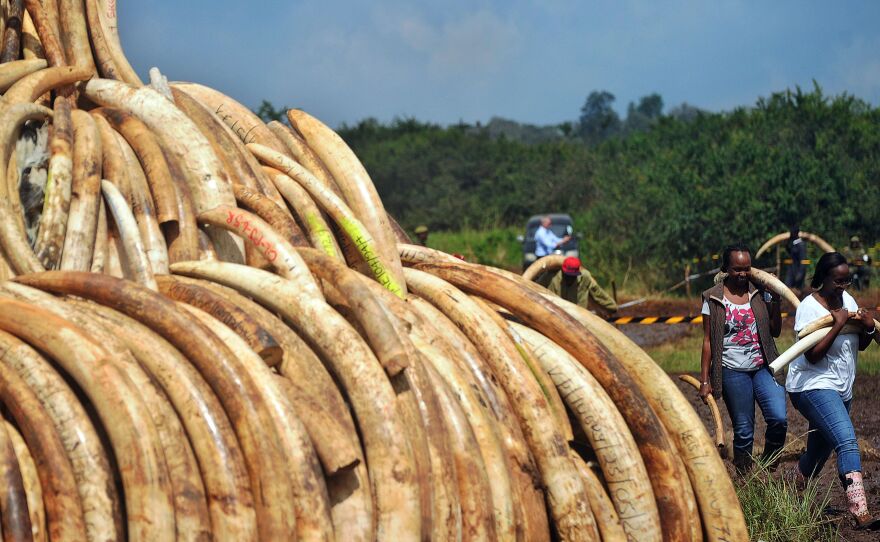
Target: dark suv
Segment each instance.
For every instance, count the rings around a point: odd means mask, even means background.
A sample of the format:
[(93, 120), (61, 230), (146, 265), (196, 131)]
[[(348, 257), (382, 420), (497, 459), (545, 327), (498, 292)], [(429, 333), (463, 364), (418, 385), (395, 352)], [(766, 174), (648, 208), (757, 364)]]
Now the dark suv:
[(536, 245), (535, 240), (535, 233), (540, 225), (541, 219), (545, 216), (549, 216), (552, 222), (551, 229), (556, 236), (563, 237), (570, 234), (571, 239), (556, 249), (553, 253), (562, 255), (579, 257), (578, 236), (574, 234), (572, 218), (566, 214), (549, 214), (533, 215), (527, 222), (525, 236), (518, 236), (518, 240), (523, 243), (523, 269), (525, 269), (534, 262), (537, 258), (535, 254)]

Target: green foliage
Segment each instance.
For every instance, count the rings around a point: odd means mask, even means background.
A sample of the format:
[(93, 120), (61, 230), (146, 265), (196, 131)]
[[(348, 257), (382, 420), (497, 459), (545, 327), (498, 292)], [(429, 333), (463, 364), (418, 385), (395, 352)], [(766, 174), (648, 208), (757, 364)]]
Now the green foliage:
[(579, 134), (584, 141), (590, 144), (597, 144), (616, 134), (620, 129), (621, 122), (619, 117), (612, 107), (615, 97), (612, 93), (605, 91), (594, 91), (589, 94), (581, 111), (579, 122)]
[(799, 491), (794, 481), (779, 473), (775, 474), (759, 463), (750, 475), (736, 483), (736, 491), (746, 518), (751, 540), (759, 540), (767, 542), (833, 542), (840, 539), (835, 521), (826, 518), (822, 512), (830, 502), (830, 492), (834, 486), (826, 484), (822, 479), (814, 479), (807, 481), (804, 491)]
[[(589, 267), (620, 282), (657, 289), (680, 280), (685, 260), (718, 252), (723, 245), (739, 239), (757, 248), (767, 237), (786, 230), (789, 223), (797, 220), (803, 230), (814, 232), (842, 247), (850, 234), (859, 233), (870, 247), (880, 235), (880, 173), (880, 112), (851, 95), (827, 97), (818, 86), (808, 92), (798, 88), (759, 100), (754, 108), (712, 114), (683, 105), (662, 116), (662, 97), (646, 95), (631, 111), (651, 121), (648, 126), (590, 147), (574, 136), (585, 126), (569, 123), (555, 127), (556, 139), (496, 121), (492, 128), (462, 124), (446, 127), (401, 118), (385, 126), (372, 118), (339, 130), (370, 172), (387, 209), (407, 228), (423, 222), (436, 231), (490, 230), (496, 226), (522, 228), (527, 217), (544, 212), (567, 212), (576, 218), (576, 229), (586, 234), (583, 243)], [(584, 108), (585, 118), (601, 129), (605, 119), (613, 124), (610, 93), (594, 92)]]
[(442, 232), (432, 233), (429, 238), (428, 246), (451, 254), (455, 253), (463, 256), (467, 261), (477, 262), (499, 267), (518, 270), (522, 259), (522, 252), (520, 243), (516, 240), (516, 236), (521, 233), (519, 228), (508, 227), (506, 228), (494, 228), (487, 231), (469, 228), (453, 232)]
[(288, 119), (286, 115), (287, 107), (283, 106), (279, 109), (275, 109), (274, 105), (270, 102), (263, 99), (259, 107), (254, 113), (262, 120), (267, 123), (274, 120), (284, 124), (289, 125)]

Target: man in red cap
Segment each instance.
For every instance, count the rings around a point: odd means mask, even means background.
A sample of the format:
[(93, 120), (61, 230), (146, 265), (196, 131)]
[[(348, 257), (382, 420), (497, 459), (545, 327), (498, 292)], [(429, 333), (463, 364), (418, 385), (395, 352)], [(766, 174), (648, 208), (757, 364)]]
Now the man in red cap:
[(537, 278), (537, 282), (547, 287), (550, 291), (571, 302), (588, 310), (591, 299), (601, 312), (610, 315), (618, 310), (617, 302), (601, 287), (586, 269), (582, 269), (580, 260), (576, 257), (567, 257), (563, 262), (560, 272), (554, 273), (545, 273)]

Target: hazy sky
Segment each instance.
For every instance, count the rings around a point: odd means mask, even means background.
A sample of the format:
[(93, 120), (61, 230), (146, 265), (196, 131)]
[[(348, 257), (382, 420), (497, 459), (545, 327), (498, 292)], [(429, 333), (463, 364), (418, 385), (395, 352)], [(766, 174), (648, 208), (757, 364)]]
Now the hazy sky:
[(122, 43), (133, 66), (144, 79), (150, 66), (157, 66), (172, 80), (191, 80), (215, 87), (254, 109), (265, 98), (277, 105), (303, 108), (330, 124), (353, 123), (370, 116), (386, 121), (402, 115), (440, 123), (488, 121), (493, 115), (542, 125), (576, 119), (588, 92), (604, 88), (617, 96), (616, 108), (624, 113), (627, 103), (652, 92), (661, 93), (668, 108), (684, 102), (713, 111), (753, 104), (758, 97), (798, 85), (811, 88), (813, 78), (829, 93), (849, 92), (880, 106), (880, 2), (634, 0), (598, 2), (567, 0), (454, 0), (422, 2), (395, 0), (336, 1), (332, 0), (245, 1), (135, 0), (118, 2)]

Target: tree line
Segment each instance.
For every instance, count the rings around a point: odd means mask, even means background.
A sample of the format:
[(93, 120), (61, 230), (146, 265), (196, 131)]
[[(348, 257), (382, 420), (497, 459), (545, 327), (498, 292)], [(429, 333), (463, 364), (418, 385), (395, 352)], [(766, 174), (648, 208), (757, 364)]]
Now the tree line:
[(880, 110), (851, 95), (826, 96), (817, 84), (812, 90), (789, 89), (730, 112), (709, 113), (684, 105), (664, 114), (662, 97), (653, 93), (630, 105), (623, 120), (612, 109), (614, 96), (604, 90), (589, 94), (577, 121), (553, 127), (529, 127), (508, 122), (506, 132), (496, 124), (445, 126), (401, 118), (385, 124), (370, 118), (338, 130), (368, 169), (389, 212), (408, 228), (425, 223), (433, 229), (492, 228), (522, 224), (529, 215), (546, 212), (569, 212), (584, 235), (585, 251), (597, 265), (618, 269), (632, 261), (636, 266), (666, 266), (678, 276), (681, 260), (716, 252), (725, 244), (738, 239), (757, 247), (763, 240), (797, 222), (803, 230), (813, 231), (840, 245), (856, 232), (872, 245), (880, 235)]

